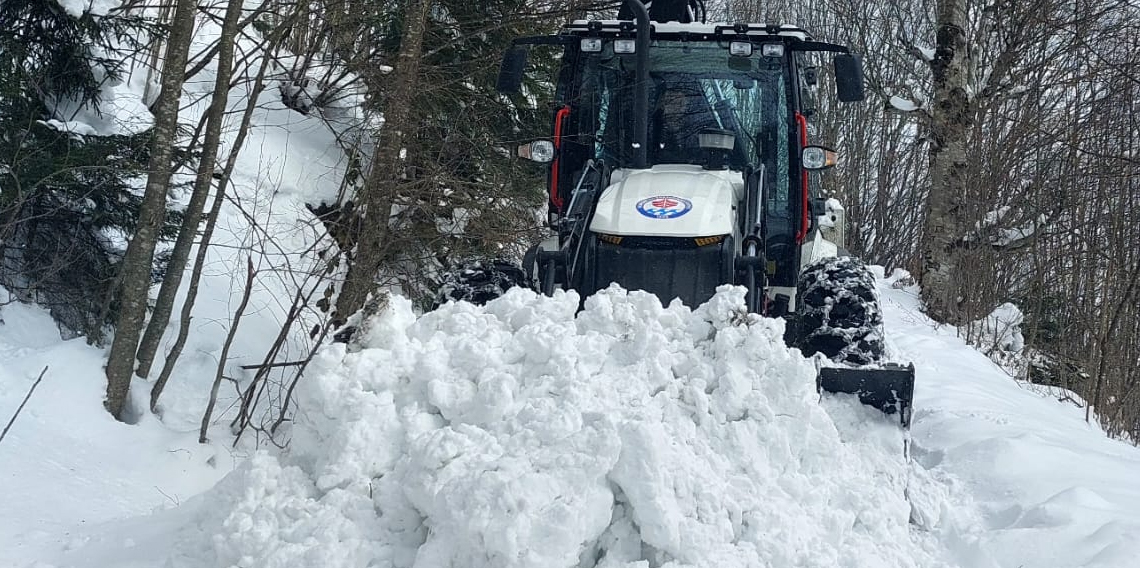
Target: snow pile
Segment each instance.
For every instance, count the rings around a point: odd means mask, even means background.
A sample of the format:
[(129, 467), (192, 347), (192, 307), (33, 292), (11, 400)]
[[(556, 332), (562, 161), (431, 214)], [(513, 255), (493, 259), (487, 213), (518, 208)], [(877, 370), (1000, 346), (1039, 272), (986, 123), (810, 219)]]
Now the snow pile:
[[(105, 80), (100, 88), (100, 101), (98, 109), (71, 99), (54, 101), (54, 115), (60, 117), (65, 117), (69, 120), (50, 120), (43, 123), (59, 131), (81, 136), (99, 136), (132, 135), (140, 133), (153, 126), (154, 119), (143, 98), (142, 90), (145, 79), (141, 73), (130, 78), (129, 82)], [(97, 68), (96, 74), (101, 74)]]
[(280, 458), (261, 453), (203, 497), (200, 516), (183, 534), (170, 559), (174, 566), (373, 566), (462, 567), (685, 566), (939, 566), (932, 543), (910, 531), (911, 506), (905, 498), (909, 474), (892, 420), (850, 401), (832, 401), (842, 433), (818, 401), (812, 364), (782, 344), (780, 323), (744, 314), (743, 289), (726, 287), (695, 312), (676, 303), (664, 309), (652, 295), (612, 288), (592, 297), (577, 318), (578, 297), (572, 293), (546, 298), (518, 288), (483, 308), (458, 302), (416, 319), (408, 302), (398, 297), (364, 330), (363, 350), (327, 349), (297, 393), (298, 412), (291, 449)]
[(70, 15), (79, 18), (86, 14), (90, 14), (96, 16), (103, 16), (120, 7), (123, 2), (120, 0), (58, 0), (59, 5)]
[(1003, 369), (1015, 377), (1024, 377), (1027, 371), (1024, 355), (1025, 341), (1021, 328), (1024, 321), (1024, 315), (1016, 305), (1006, 302), (994, 309), (992, 313), (983, 319), (970, 323), (967, 327), (967, 337), (980, 351), (988, 356)]

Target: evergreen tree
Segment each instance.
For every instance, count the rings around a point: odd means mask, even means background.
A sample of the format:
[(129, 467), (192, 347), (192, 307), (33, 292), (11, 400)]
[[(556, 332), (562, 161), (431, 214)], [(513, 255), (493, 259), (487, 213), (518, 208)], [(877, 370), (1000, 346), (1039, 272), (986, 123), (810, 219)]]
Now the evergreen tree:
[[(532, 49), (531, 68), (534, 72), (526, 87), (528, 95), (509, 99), (495, 91), (501, 58), (515, 38), (556, 32), (559, 21), (537, 14), (532, 4), (523, 0), (493, 0), (477, 3), (454, 0), (435, 1), (425, 33), (423, 49), (422, 84), (413, 112), (420, 126), (408, 147), (410, 172), (421, 181), (414, 195), (399, 195), (397, 228), (391, 236), (402, 258), (394, 258), (405, 294), (426, 298), (435, 286), (424, 266), (453, 264), (473, 258), (520, 255), (533, 238), (528, 232), (536, 227), (536, 213), (545, 202), (544, 185), (545, 168), (514, 157), (517, 144), (549, 135), (552, 91), (550, 67), (555, 66), (559, 48)], [(386, 107), (383, 91), (373, 102), (382, 110)], [(386, 52), (401, 38), (392, 34)], [(403, 272), (398, 266), (415, 267)]]
[(122, 241), (134, 231), (140, 198), (135, 189), (148, 154), (146, 133), (106, 134), (61, 113), (61, 109), (90, 108), (98, 112), (104, 85), (122, 79), (123, 62), (112, 54), (131, 47), (146, 25), (139, 19), (121, 15), (97, 16), (87, 13), (77, 17), (67, 13), (55, 0), (1, 0), (0, 5), (0, 283), (24, 301), (34, 301), (49, 308), (65, 333), (86, 335), (91, 342), (99, 342), (110, 315), (109, 305)]
[[(515, 158), (517, 144), (547, 135), (553, 86), (548, 79), (551, 73), (540, 68), (556, 64), (557, 48), (538, 49), (532, 58), (535, 79), (527, 83), (527, 96), (509, 99), (495, 91), (500, 60), (515, 38), (556, 32), (563, 12), (548, 12), (526, 0), (493, 0), (477, 3), (454, 0), (431, 0), (427, 2), (354, 3), (347, 9), (319, 13), (327, 33), (321, 36), (302, 34), (309, 51), (304, 60), (332, 58), (359, 77), (367, 91), (365, 110), (385, 117), (385, 125), (372, 136), (376, 144), (389, 144), (397, 123), (409, 125), (396, 144), (376, 154), (369, 149), (359, 168), (349, 172), (345, 186), (355, 189), (340, 204), (315, 207), (343, 249), (350, 252), (350, 275), (337, 306), (338, 320), (343, 322), (379, 284), (398, 284), (404, 294), (423, 301), (433, 297), (437, 272), (469, 259), (495, 256), (518, 257), (532, 240), (544, 199), (544, 168)], [(407, 15), (420, 5), (427, 9), (414, 77), (399, 63), (408, 27)], [(307, 114), (332, 97), (331, 83), (303, 96), (286, 96), (285, 103)], [(408, 83), (415, 85), (411, 106), (405, 114), (402, 96)], [(396, 164), (389, 163), (387, 151), (400, 154)]]

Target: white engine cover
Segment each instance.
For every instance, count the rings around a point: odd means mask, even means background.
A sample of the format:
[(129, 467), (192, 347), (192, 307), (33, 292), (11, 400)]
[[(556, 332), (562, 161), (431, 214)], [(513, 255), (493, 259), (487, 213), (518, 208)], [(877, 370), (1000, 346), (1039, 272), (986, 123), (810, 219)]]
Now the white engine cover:
[(732, 234), (737, 220), (737, 206), (743, 198), (744, 186), (741, 173), (727, 170), (706, 170), (696, 165), (658, 165), (648, 169), (620, 170), (614, 173), (612, 184), (603, 191), (590, 227), (591, 232), (627, 236), (699, 237)]

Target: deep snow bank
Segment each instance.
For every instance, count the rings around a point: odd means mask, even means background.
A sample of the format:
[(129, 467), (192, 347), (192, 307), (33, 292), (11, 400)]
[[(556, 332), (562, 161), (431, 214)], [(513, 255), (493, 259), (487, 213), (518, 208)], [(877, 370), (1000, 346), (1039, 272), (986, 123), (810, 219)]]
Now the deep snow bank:
[[(81, 548), (91, 541), (85, 529), (122, 518), (144, 516), (161, 507), (171, 507), (212, 487), (237, 461), (227, 444), (197, 444), (196, 433), (171, 430), (147, 413), (136, 426), (116, 422), (103, 407), (105, 352), (78, 339), (62, 340), (57, 326), (46, 309), (15, 302), (5, 304), (12, 297), (0, 286), (0, 429), (7, 425), (42, 372), (44, 376), (0, 443), (0, 567), (22, 567), (47, 557), (60, 548)], [(83, 566), (118, 566), (113, 562), (94, 562)], [(116, 545), (122, 546), (123, 539), (111, 538)], [(124, 557), (121, 548), (113, 558)], [(85, 549), (82, 560), (90, 557)]]
[[(888, 332), (901, 359), (916, 362), (917, 378), (912, 452), (919, 470), (944, 481), (943, 502), (960, 503), (940, 512), (927, 523), (962, 566), (985, 568), (1134, 568), (1140, 564), (1140, 449), (1109, 437), (1097, 426), (1085, 421), (1085, 409), (1058, 399), (1060, 394), (1049, 388), (1014, 380), (995, 362), (964, 342), (954, 328), (934, 323), (921, 313), (918, 287), (904, 285), (910, 279), (899, 270), (890, 279), (878, 281)], [(1020, 333), (1012, 333), (1020, 316), (1012, 306), (1002, 306), (983, 325), (1005, 332), (995, 346), (1001, 351), (1003, 342), (1016, 349)]]
[(588, 299), (585, 311), (574, 317), (579, 297), (569, 293), (547, 298), (516, 289), (484, 308), (455, 303), (417, 319), (407, 301), (397, 297), (367, 331), (363, 350), (327, 349), (297, 394), (298, 412), (291, 449), (285, 456), (258, 455), (204, 496), (197, 520), (185, 529), (171, 556), (175, 566), (408, 566), (427, 567), (718, 566), (937, 566), (933, 544), (909, 528), (910, 506), (904, 497), (909, 475), (892, 421), (856, 404), (835, 407), (848, 430), (841, 434), (815, 394), (813, 364), (783, 346), (778, 322), (743, 315), (743, 289), (724, 287), (712, 301), (693, 312), (678, 304), (664, 309), (652, 295), (613, 288)]

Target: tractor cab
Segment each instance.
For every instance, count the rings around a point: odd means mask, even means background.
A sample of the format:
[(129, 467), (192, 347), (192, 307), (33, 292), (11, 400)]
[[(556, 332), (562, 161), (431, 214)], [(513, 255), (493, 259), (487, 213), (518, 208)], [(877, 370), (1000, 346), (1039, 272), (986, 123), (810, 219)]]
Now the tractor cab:
[(846, 47), (814, 41), (806, 31), (793, 26), (635, 21), (576, 21), (554, 36), (521, 38), (505, 57), (499, 88), (514, 91), (521, 80), (528, 44), (555, 44), (563, 47), (553, 114), (552, 138), (522, 149), (522, 154), (549, 161), (549, 218), (559, 237), (539, 251), (538, 278), (588, 294), (613, 282), (656, 293), (664, 303), (678, 297), (693, 307), (711, 297), (718, 283), (738, 283), (749, 287), (750, 305), (760, 312), (779, 316), (794, 309), (796, 279), (811, 226), (807, 170), (821, 165), (803, 159), (808, 144), (801, 88), (815, 79), (804, 71), (807, 52), (834, 52), (840, 100), (862, 100), (861, 66)]

